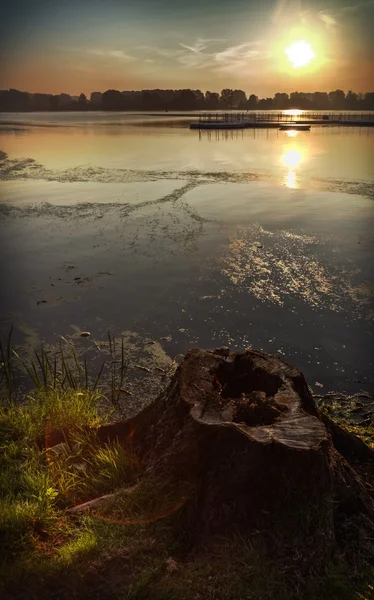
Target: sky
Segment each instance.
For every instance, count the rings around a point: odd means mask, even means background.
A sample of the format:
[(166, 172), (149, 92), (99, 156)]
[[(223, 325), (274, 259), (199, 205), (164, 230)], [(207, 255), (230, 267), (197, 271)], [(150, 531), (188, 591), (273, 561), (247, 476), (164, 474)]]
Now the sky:
[[(254, 93), (260, 97), (273, 96), (275, 92), (349, 90), (359, 92), (374, 91), (374, 0), (213, 0), (58, 0), (3, 0), (0, 10), (0, 89), (14, 88), (31, 92), (80, 94), (109, 89), (127, 90), (185, 88), (218, 91), (226, 87), (242, 89), (248, 94)], [(284, 51), (293, 43), (301, 40), (309, 44), (316, 57), (307, 65), (295, 68)]]

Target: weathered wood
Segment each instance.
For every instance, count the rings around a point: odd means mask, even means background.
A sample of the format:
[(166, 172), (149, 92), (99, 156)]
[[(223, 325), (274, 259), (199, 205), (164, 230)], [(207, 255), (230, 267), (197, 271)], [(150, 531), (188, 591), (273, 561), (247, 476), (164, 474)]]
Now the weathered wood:
[(321, 111), (313, 112), (304, 110), (297, 114), (291, 114), (286, 111), (277, 112), (275, 111), (239, 111), (232, 110), (225, 113), (210, 112), (199, 115), (199, 121), (190, 124), (191, 129), (230, 129), (258, 128), (262, 127), (267, 128), (276, 128), (285, 123), (316, 125), (336, 124), (350, 126), (374, 126), (374, 115), (369, 114), (365, 115), (355, 112), (347, 114), (341, 114), (337, 112), (331, 112)]
[[(369, 519), (374, 519), (374, 506), (368, 490), (344, 457), (334, 446), (332, 435), (337, 433), (322, 417), (316, 407), (303, 376), (299, 371), (281, 359), (253, 350), (223, 356), (217, 353), (192, 349), (178, 369), (168, 389), (149, 406), (133, 419), (101, 427), (97, 433), (103, 441), (116, 438), (131, 443), (141, 460), (145, 471), (159, 474), (166, 473), (173, 479), (193, 482), (197, 489), (199, 532), (219, 532), (236, 525), (248, 529), (258, 527), (266, 515), (277, 514), (282, 507), (301, 498), (316, 506), (327, 496), (333, 498), (336, 512), (341, 509), (365, 513)], [(334, 513), (331, 511), (329, 527), (333, 530)], [(349, 451), (362, 448), (353, 441)], [(370, 448), (364, 456), (369, 460), (372, 454)]]
[(114, 498), (115, 498), (115, 494), (107, 494), (80, 504), (70, 508), (66, 511), (70, 514), (76, 514), (82, 512), (86, 512), (94, 508), (101, 506)]
[(79, 504), (67, 509), (67, 514), (75, 514), (83, 512), (86, 512), (99, 507), (104, 506), (114, 501), (120, 497), (124, 497), (126, 495), (131, 495), (134, 491), (136, 489), (136, 485), (125, 489), (121, 489), (117, 492), (104, 495)]
[(166, 478), (175, 484), (188, 483), (194, 491), (194, 534), (196, 543), (212, 535), (226, 533), (236, 529), (248, 533), (262, 529), (269, 531), (284, 527), (282, 540), (292, 546), (291, 536), (302, 513), (305, 526), (297, 535), (311, 546), (310, 554), (315, 564), (321, 565), (334, 549), (336, 524), (340, 522), (343, 514), (365, 519), (365, 527), (374, 532), (374, 505), (370, 490), (348, 461), (353, 453), (371, 463), (373, 452), (355, 438), (343, 432), (318, 411), (301, 372), (283, 360), (251, 349), (236, 353), (194, 350), (188, 353), (165, 391), (152, 403), (132, 419), (98, 427), (97, 436), (104, 443), (114, 439), (131, 446), (141, 462), (143, 477)]

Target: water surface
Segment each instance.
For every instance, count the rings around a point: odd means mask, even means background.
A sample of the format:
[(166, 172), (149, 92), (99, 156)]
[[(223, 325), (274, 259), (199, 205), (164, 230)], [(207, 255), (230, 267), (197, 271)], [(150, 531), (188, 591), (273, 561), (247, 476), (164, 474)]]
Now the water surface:
[(373, 337), (372, 270), (373, 261), (374, 129), (313, 126), (311, 132), (285, 132), (272, 129), (217, 132), (190, 131), (187, 126), (191, 116), (175, 118), (119, 114), (115, 113), (0, 115), (1, 183), (0, 227), (2, 258), (2, 331), (14, 321), (20, 342), (27, 333), (52, 344), (60, 334), (68, 336), (87, 329), (98, 339), (109, 329), (116, 335), (128, 329), (150, 339), (169, 338), (161, 343), (171, 357), (193, 346), (210, 348), (228, 344), (234, 350), (250, 344), (285, 357), (303, 370), (311, 386), (345, 390), (373, 389), (372, 371)]

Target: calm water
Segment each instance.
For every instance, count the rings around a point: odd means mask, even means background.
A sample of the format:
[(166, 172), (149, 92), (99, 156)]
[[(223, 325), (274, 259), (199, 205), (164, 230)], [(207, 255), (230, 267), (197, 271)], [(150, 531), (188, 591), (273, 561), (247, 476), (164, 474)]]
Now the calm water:
[(126, 330), (153, 339), (172, 336), (161, 344), (171, 357), (197, 346), (211, 348), (227, 344), (234, 350), (249, 345), (284, 356), (303, 370), (312, 388), (327, 390), (373, 389), (373, 272), (374, 128), (313, 127), (310, 132), (286, 132), (273, 129), (217, 132), (189, 131), (190, 115), (180, 117), (106, 113), (32, 114), (0, 115), (1, 202), (0, 207), (2, 332), (14, 322), (19, 342), (41, 339), (52, 344), (62, 335), (75, 337), (78, 330), (89, 330), (95, 339), (101, 339), (109, 328), (116, 336)]

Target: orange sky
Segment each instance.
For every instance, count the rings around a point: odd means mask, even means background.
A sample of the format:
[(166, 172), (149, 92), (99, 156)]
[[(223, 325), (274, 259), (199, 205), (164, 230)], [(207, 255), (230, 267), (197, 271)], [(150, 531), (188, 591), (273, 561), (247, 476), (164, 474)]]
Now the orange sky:
[[(234, 87), (262, 96), (271, 96), (278, 91), (327, 91), (338, 88), (359, 92), (371, 91), (374, 74), (373, 62), (374, 50), (371, 28), (374, 15), (374, 0), (345, 4), (338, 0), (331, 1), (273, 0), (190, 1), (188, 5), (169, 0), (106, 0), (66, 0), (63, 5), (55, 0), (13, 0), (5, 9), (0, 28), (0, 49), (3, 60), (0, 75), (0, 89), (11, 87), (32, 92), (65, 93), (75, 94), (114, 89), (176, 88), (187, 87), (218, 92), (224, 87)], [(295, 69), (286, 58), (285, 50), (289, 44), (302, 38), (310, 43), (317, 56), (308, 67)]]

